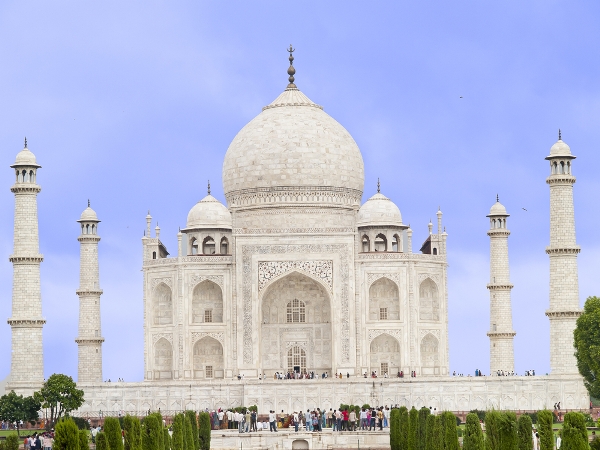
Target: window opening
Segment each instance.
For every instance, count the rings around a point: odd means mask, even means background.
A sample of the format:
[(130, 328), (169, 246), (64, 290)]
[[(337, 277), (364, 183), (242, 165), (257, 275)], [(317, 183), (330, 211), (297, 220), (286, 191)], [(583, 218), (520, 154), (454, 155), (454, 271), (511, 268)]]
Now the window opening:
[(305, 319), (306, 315), (305, 313), (306, 311), (305, 303), (296, 299), (295, 299), (288, 303), (287, 308), (287, 323), (303, 323), (307, 321)]

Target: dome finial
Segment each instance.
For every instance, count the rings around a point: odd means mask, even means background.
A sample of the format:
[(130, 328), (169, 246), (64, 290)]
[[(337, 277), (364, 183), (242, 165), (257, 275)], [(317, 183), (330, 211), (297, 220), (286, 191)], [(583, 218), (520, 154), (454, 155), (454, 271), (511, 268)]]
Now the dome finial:
[(295, 89), (297, 88), (295, 84), (294, 85), (295, 78), (294, 80), (295, 69), (293, 66), (293, 62), (294, 58), (292, 54), (295, 50), (292, 46), (291, 43), (288, 51), (290, 55), (289, 58), (290, 65), (287, 71), (287, 72), (289, 76), (288, 81), (289, 79), (289, 83), (286, 89)]
[(561, 135), (561, 131), (559, 128), (558, 133), (558, 140), (562, 140)]
[(90, 201), (88, 198), (88, 209), (90, 206)]
[(24, 141), (24, 148), (27, 149), (27, 139), (25, 136)]
[(208, 191), (207, 189), (208, 195), (211, 195), (211, 193), (210, 180), (208, 180)]
[(378, 177), (377, 188), (377, 192), (380, 193), (380, 180)]
[(496, 201), (499, 202), (499, 196), (497, 193), (497, 197)]

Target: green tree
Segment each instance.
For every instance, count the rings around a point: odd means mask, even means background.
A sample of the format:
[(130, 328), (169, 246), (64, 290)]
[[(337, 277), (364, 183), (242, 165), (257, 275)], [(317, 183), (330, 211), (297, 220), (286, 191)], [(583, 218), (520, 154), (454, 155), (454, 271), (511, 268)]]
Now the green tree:
[(55, 435), (54, 439), (53, 450), (79, 450), (79, 431), (77, 426), (73, 420), (69, 418), (66, 418), (57, 423), (55, 427)]
[(399, 449), (402, 450), (408, 450), (408, 442), (410, 427), (410, 422), (408, 409), (404, 405), (399, 409), (400, 419), (400, 426)]
[(548, 410), (538, 411), (538, 427), (537, 427), (540, 438), (540, 450), (554, 450), (554, 439), (552, 427), (553, 421), (553, 413)]
[(164, 450), (171, 450), (171, 439), (168, 428), (164, 426), (163, 431), (163, 436)]
[(516, 415), (513, 411), (508, 411), (500, 414), (500, 438), (502, 450), (518, 450), (518, 446), (517, 423)]
[(430, 450), (443, 450), (444, 447), (443, 442), (443, 435), (442, 420), (441, 416), (435, 416), (435, 420), (433, 425), (432, 436), (432, 446)]
[(154, 413), (145, 418), (143, 423), (142, 430), (142, 448), (145, 450), (159, 450), (162, 446), (164, 441), (164, 437), (162, 433), (162, 425), (159, 421), (158, 417)]
[(575, 355), (577, 359), (578, 370), (584, 379), (584, 383), (589, 393), (593, 397), (600, 397), (600, 369), (600, 298), (596, 297), (588, 297), (584, 306), (584, 310), (581, 316), (577, 319), (576, 326), (574, 333), (574, 345), (576, 350)]
[(23, 397), (23, 395), (17, 395), (13, 390), (11, 392), (0, 397), (0, 420), (17, 424), (17, 435), (20, 436), (20, 421), (34, 423), (38, 418), (38, 412), (41, 408), (41, 403), (33, 397)]
[(426, 407), (422, 407), (418, 412), (418, 419), (416, 437), (416, 450), (425, 450), (427, 434), (427, 418), (430, 414), (430, 410)]
[(155, 436), (156, 436), (156, 440), (158, 443), (158, 450), (164, 450), (164, 438), (162, 432), (163, 424), (163, 420), (162, 416), (160, 412), (156, 412), (152, 414), (157, 420), (158, 425), (158, 429), (154, 430)]
[(484, 439), (478, 415), (475, 413), (469, 413), (466, 418), (465, 434), (463, 440), (463, 450), (484, 450)]
[(578, 412), (570, 412), (565, 414), (562, 432), (562, 441), (561, 450), (587, 450), (589, 447), (587, 430), (584, 415)]
[(199, 442), (198, 423), (197, 417), (195, 411), (189, 411), (184, 412), (190, 421), (193, 441), (193, 445), (192, 450), (199, 450), (200, 446)]
[(435, 422), (435, 417), (432, 413), (427, 416), (426, 428), (427, 432), (426, 436), (425, 449), (428, 450), (432, 450), (434, 447), (433, 434), (433, 430)]
[(184, 449), (187, 450), (193, 450), (194, 441), (192, 433), (192, 427), (190, 418), (184, 412)]
[(83, 404), (84, 398), (84, 394), (83, 390), (77, 389), (76, 384), (70, 376), (59, 374), (52, 374), (43, 385), (40, 390), (33, 395), (41, 404), (42, 408), (46, 408), (50, 409), (50, 424), (53, 425), (64, 415), (68, 414), (72, 411), (77, 409)]
[(142, 450), (141, 435), (141, 425), (138, 417), (126, 415), (123, 421), (125, 434), (124, 450)]
[(19, 450), (20, 444), (18, 435), (14, 434), (11, 434), (7, 436), (4, 445), (5, 443), (5, 450)]
[(408, 450), (417, 450), (417, 436), (419, 416), (419, 413), (413, 406), (409, 412), (409, 418), (408, 441)]
[(519, 417), (517, 422), (518, 444), (518, 450), (533, 450), (532, 431), (532, 421), (530, 416), (524, 414)]
[(123, 450), (122, 429), (121, 431), (120, 423), (118, 419), (114, 417), (107, 417), (104, 421), (103, 429), (107, 440), (108, 450)]
[(109, 450), (107, 441), (106, 436), (104, 432), (98, 432), (96, 436), (96, 450)]
[(395, 408), (390, 411), (390, 444), (391, 450), (400, 450), (400, 413), (399, 409)]
[(446, 450), (459, 450), (460, 448), (458, 440), (457, 426), (457, 422), (456, 417), (451, 411), (447, 411), (442, 414), (445, 418), (443, 422), (444, 422), (443, 436), (444, 448)]
[(182, 414), (178, 414), (174, 416), (173, 425), (173, 429), (172, 442), (171, 444), (172, 450), (184, 450), (184, 437), (183, 439), (184, 431), (184, 423)]
[(501, 443), (500, 424), (501, 416), (500, 412), (495, 410), (491, 410), (486, 412), (485, 419), (485, 427), (486, 435), (485, 444), (487, 450), (501, 450)]
[(199, 438), (200, 450), (210, 450), (211, 430), (211, 426), (210, 417), (209, 413), (205, 412), (201, 412), (199, 415)]
[(80, 429), (78, 433), (79, 441), (79, 450), (90, 450), (89, 443), (89, 438), (88, 431), (86, 430), (82, 430)]

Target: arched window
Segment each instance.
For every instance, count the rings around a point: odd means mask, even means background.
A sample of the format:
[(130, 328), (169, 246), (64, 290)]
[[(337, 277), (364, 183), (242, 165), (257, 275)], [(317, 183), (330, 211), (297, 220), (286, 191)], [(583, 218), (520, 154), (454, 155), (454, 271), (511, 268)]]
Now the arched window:
[(439, 361), (438, 340), (429, 332), (423, 339), (420, 346), (421, 354), (421, 365), (424, 367), (430, 367), (428, 368), (439, 366)]
[(198, 253), (198, 243), (197, 239), (193, 238), (191, 242), (191, 254), (193, 255), (197, 255)]
[(164, 379), (168, 379), (172, 378), (172, 362), (173, 356), (172, 347), (169, 341), (162, 337), (155, 345), (154, 352), (154, 365), (157, 372), (157, 378)]
[(220, 253), (225, 255), (229, 254), (229, 248), (228, 239), (224, 237), (221, 239), (220, 246)]
[(92, 224), (92, 234), (96, 234), (96, 225), (94, 224)]
[(553, 163), (552, 164), (552, 172), (553, 174), (557, 174), (558, 172), (557, 163), (555, 162)]
[(369, 289), (369, 320), (375, 321), (380, 320), (400, 320), (400, 312), (399, 291), (397, 285), (388, 278), (382, 277), (371, 285)]
[(393, 236), (392, 245), (392, 251), (395, 252), (400, 252), (402, 251), (401, 246), (401, 240), (398, 234), (396, 234)]
[(567, 174), (571, 174), (571, 168), (570, 161), (568, 161), (567, 164)]
[(219, 285), (209, 280), (205, 280), (196, 286), (193, 291), (192, 302), (192, 323), (206, 323), (210, 322), (219, 323), (223, 323), (223, 296), (222, 291)]
[(288, 350), (287, 356), (288, 358), (288, 372), (294, 372), (303, 373), (307, 370), (306, 363), (306, 351), (296, 345)]
[(437, 286), (429, 277), (421, 283), (419, 290), (419, 316), (420, 320), (436, 321), (440, 321), (440, 307), (439, 294)]
[(375, 241), (375, 251), (379, 252), (383, 252), (387, 251), (387, 241), (386, 237), (382, 234), (380, 234), (376, 236)]
[(203, 242), (203, 254), (211, 255), (215, 254), (215, 242), (213, 238), (209, 236), (209, 237), (205, 238)]
[(438, 252), (437, 248), (433, 248), (433, 255), (437, 255), (438, 253)]
[(89, 224), (86, 224), (86, 234), (90, 234), (90, 232), (89, 228), (90, 228)]
[(294, 299), (287, 304), (287, 323), (306, 323), (306, 308), (305, 303), (296, 299)]
[(157, 259), (157, 255), (156, 251), (153, 251), (152, 255), (152, 259), (154, 260)]
[(224, 367), (223, 348), (220, 342), (213, 338), (207, 336), (199, 340), (193, 347), (193, 355), (194, 377), (197, 378), (224, 378)]
[(369, 239), (365, 234), (362, 239), (362, 252), (369, 252), (370, 250), (370, 241)]
[(156, 288), (153, 294), (154, 325), (160, 325), (171, 324), (173, 321), (173, 309), (171, 289), (165, 283), (160, 283)]
[(561, 161), (560, 164), (560, 174), (564, 174), (565, 173), (564, 168), (564, 161)]

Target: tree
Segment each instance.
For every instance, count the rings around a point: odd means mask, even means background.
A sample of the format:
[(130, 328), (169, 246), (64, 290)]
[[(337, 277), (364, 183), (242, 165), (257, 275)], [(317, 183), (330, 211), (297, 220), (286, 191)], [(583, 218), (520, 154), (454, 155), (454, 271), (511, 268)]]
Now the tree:
[(426, 407), (422, 407), (418, 412), (418, 419), (416, 437), (416, 450), (425, 450), (426, 441), (427, 433), (427, 418), (430, 414), (430, 410)]
[(585, 418), (583, 414), (576, 412), (571, 412), (566, 414), (565, 413), (562, 434), (562, 441), (561, 450), (586, 450), (589, 448), (588, 443), (588, 436), (585, 422)]
[(182, 414), (178, 414), (174, 416), (173, 425), (173, 429), (172, 442), (171, 444), (172, 450), (184, 450), (184, 442), (183, 438), (184, 432), (184, 423)]
[(487, 450), (501, 450), (500, 423), (500, 412), (494, 410), (486, 412), (485, 419), (485, 425), (486, 435), (485, 444)]
[(400, 412), (398, 408), (393, 408), (390, 413), (390, 444), (391, 450), (400, 450)]
[(41, 404), (33, 397), (23, 397), (23, 395), (17, 395), (13, 390), (11, 392), (0, 397), (0, 420), (12, 423), (16, 423), (17, 429), (17, 435), (20, 436), (20, 421), (34, 423), (38, 418), (38, 412), (41, 408)]
[(444, 447), (445, 450), (459, 450), (460, 448), (458, 440), (457, 425), (456, 417), (451, 411), (447, 411), (442, 414), (445, 418), (444, 423), (443, 437)]
[(426, 426), (427, 433), (426, 434), (425, 449), (428, 450), (432, 450), (434, 447), (433, 434), (433, 430), (435, 422), (435, 416), (431, 414), (430, 413), (427, 417)]
[(189, 410), (185, 412), (186, 415), (189, 419), (191, 424), (191, 428), (193, 443), (193, 450), (199, 450), (200, 446), (199, 441), (198, 427), (198, 423), (196, 415), (197, 414), (193, 411)]
[(9, 434), (11, 435), (8, 435), (5, 441), (5, 445), (4, 449), (7, 450), (19, 450), (20, 444), (18, 435), (14, 434)]
[(210, 414), (206, 412), (199, 413), (199, 438), (200, 450), (210, 450), (211, 430)]
[(142, 428), (142, 448), (145, 450), (159, 450), (164, 444), (164, 437), (162, 431), (162, 423), (159, 423), (158, 417), (154, 413), (145, 418)]
[(589, 393), (593, 397), (600, 397), (600, 298), (596, 297), (588, 297), (584, 306), (584, 310), (582, 314), (577, 320), (574, 332), (574, 345), (576, 350), (575, 354), (577, 361), (578, 370), (584, 379), (584, 383)]
[(533, 450), (532, 431), (532, 421), (530, 416), (524, 414), (519, 417), (517, 423), (518, 445), (518, 450)]
[(410, 428), (410, 423), (408, 409), (404, 406), (402, 406), (399, 411), (400, 417), (400, 426), (399, 449), (402, 450), (408, 450), (408, 439)]
[(139, 420), (137, 417), (126, 415), (124, 419), (124, 427), (125, 435), (124, 450), (142, 450), (141, 433), (141, 425)]
[(164, 450), (171, 450), (171, 439), (168, 428), (164, 426), (163, 431), (163, 436)]
[(55, 435), (54, 439), (53, 450), (79, 450), (79, 431), (77, 426), (73, 420), (68, 418), (57, 423), (55, 427)]
[(89, 439), (88, 432), (89, 431), (80, 429), (78, 432), (79, 442), (79, 450), (90, 450), (89, 443)]
[(193, 450), (194, 442), (193, 436), (192, 433), (192, 427), (190, 417), (185, 414), (183, 414), (184, 418), (184, 449), (187, 450)]
[(517, 425), (516, 415), (513, 411), (508, 411), (500, 414), (500, 439), (502, 450), (518, 450)]
[(107, 417), (104, 422), (104, 427), (103, 427), (107, 442), (108, 448), (110, 450), (123, 450), (122, 430), (118, 419), (113, 417)]
[(463, 450), (484, 450), (484, 441), (483, 432), (482, 432), (478, 415), (475, 413), (469, 413), (466, 418), (465, 434), (463, 441)]
[(96, 450), (108, 450), (108, 446), (106, 436), (104, 432), (98, 432), (96, 436)]
[(551, 411), (547, 410), (543, 410), (538, 412), (538, 427), (537, 427), (540, 438), (540, 450), (554, 450), (554, 439), (552, 427), (553, 421), (553, 415)]
[(430, 450), (443, 450), (444, 446), (443, 447), (443, 442), (442, 421), (441, 416), (435, 416), (435, 420), (433, 425), (432, 436), (432, 443), (431, 441), (432, 446)]
[(40, 391), (36, 392), (33, 396), (40, 402), (42, 407), (50, 409), (50, 422), (53, 426), (63, 415), (66, 415), (72, 411), (77, 409), (83, 404), (84, 398), (84, 391), (77, 389), (76, 384), (70, 376), (59, 374), (52, 374), (43, 385)]
[(419, 413), (413, 406), (409, 413), (409, 419), (408, 442), (408, 450), (417, 450), (417, 433), (418, 427)]

